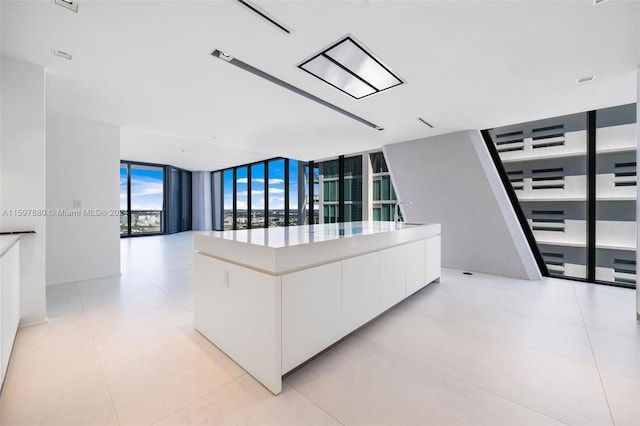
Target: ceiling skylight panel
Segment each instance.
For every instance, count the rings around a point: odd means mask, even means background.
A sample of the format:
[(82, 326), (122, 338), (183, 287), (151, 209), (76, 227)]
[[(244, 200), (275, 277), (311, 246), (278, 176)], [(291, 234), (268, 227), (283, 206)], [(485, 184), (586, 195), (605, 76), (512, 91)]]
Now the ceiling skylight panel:
[(336, 46), (326, 51), (326, 55), (353, 72), (354, 74), (373, 86), (379, 91), (398, 85), (402, 83), (399, 79), (383, 66), (374, 58), (357, 45), (349, 38), (348, 38)]
[(350, 73), (323, 56), (319, 56), (306, 63), (301, 67), (304, 69), (328, 83), (347, 93), (356, 98), (360, 98), (375, 93), (377, 90), (356, 78)]
[(405, 83), (390, 68), (353, 38), (347, 35), (335, 43), (303, 62), (299, 67), (353, 97), (359, 99)]

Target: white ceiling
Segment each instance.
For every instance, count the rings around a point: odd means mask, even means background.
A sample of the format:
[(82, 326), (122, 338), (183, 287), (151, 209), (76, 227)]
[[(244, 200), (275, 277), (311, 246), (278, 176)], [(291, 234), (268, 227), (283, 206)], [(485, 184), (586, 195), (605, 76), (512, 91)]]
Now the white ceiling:
[[(167, 163), (194, 170), (210, 170), (280, 155), (308, 160), (378, 148), (382, 145), (465, 129), (481, 129), (636, 101), (636, 70), (640, 65), (640, 1), (611, 0), (594, 7), (591, 0), (563, 1), (258, 1), (259, 6), (294, 30), (289, 36), (234, 1), (81, 1), (78, 15), (48, 1), (16, 1), (2, 1), (2, 54), (46, 66), (48, 105), (57, 112), (89, 117), (123, 127), (122, 158)], [(353, 99), (297, 68), (297, 64), (346, 34), (352, 34), (403, 78), (407, 84), (358, 101)], [(209, 55), (215, 48), (385, 128), (379, 132)], [(72, 62), (51, 55), (52, 47), (73, 54)], [(596, 80), (578, 85), (576, 79), (594, 74)], [(420, 115), (436, 127), (431, 130), (416, 119)]]

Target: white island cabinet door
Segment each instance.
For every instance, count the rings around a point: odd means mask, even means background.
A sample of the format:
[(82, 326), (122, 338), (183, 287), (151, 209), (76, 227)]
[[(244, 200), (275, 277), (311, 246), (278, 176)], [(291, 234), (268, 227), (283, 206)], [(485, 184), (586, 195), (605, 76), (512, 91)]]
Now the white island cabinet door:
[(377, 316), (380, 311), (380, 252), (375, 252), (342, 261), (342, 333), (346, 335)]
[(380, 251), (380, 312), (383, 312), (399, 302), (406, 297), (406, 255), (404, 245)]
[(5, 377), (18, 328), (20, 319), (20, 241), (18, 241), (2, 256), (1, 277), (1, 313), (2, 371), (2, 377)]
[(441, 277), (441, 236), (438, 235), (433, 237), (426, 240), (426, 283), (429, 283)]
[(194, 262), (194, 320), (195, 328), (276, 395), (281, 392), (281, 278), (239, 266), (197, 253)]
[(425, 273), (426, 265), (426, 244), (424, 240), (414, 242), (405, 245), (407, 260), (406, 264), (407, 268), (407, 288), (406, 295), (408, 296), (416, 292), (427, 284)]
[(282, 279), (282, 373), (284, 374), (337, 341), (342, 337), (341, 328), (341, 269), (339, 261), (338, 262), (284, 275)]

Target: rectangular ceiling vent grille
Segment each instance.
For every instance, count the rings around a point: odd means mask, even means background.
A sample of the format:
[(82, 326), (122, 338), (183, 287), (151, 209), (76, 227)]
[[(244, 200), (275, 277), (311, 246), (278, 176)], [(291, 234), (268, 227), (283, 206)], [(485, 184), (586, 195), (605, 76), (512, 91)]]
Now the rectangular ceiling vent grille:
[(347, 35), (335, 43), (301, 63), (298, 67), (355, 99), (360, 99), (406, 83), (383, 62), (351, 36)]

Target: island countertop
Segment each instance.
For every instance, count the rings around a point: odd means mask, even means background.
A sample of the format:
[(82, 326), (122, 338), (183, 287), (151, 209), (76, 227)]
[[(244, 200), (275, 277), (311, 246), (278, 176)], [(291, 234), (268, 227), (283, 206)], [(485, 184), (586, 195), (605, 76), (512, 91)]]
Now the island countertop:
[(265, 228), (230, 231), (211, 231), (196, 233), (194, 248), (202, 254), (230, 262), (273, 275), (281, 275), (299, 270), (340, 260), (435, 236), (440, 234), (440, 224), (411, 224), (371, 221)]

